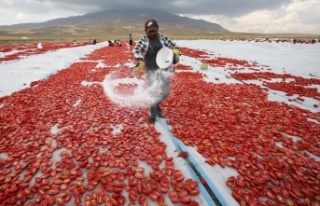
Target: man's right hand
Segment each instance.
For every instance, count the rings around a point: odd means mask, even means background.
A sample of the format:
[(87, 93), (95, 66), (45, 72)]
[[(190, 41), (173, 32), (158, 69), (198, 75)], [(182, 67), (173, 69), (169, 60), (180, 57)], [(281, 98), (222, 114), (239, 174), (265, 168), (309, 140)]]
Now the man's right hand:
[(173, 64), (177, 64), (179, 62), (180, 50), (178, 48), (174, 48), (173, 51), (174, 56), (173, 59)]
[(132, 71), (135, 72), (140, 72), (145, 66), (145, 64), (143, 60), (138, 60), (138, 63), (134, 66), (136, 67), (133, 67)]

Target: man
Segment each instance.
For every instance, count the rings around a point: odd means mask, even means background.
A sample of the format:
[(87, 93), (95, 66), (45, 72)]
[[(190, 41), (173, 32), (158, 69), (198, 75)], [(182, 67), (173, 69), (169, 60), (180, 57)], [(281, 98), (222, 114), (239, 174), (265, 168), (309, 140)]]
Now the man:
[(129, 45), (131, 46), (133, 43), (133, 41), (131, 33), (129, 35)]
[(173, 63), (177, 64), (179, 60), (179, 54), (180, 54), (178, 46), (174, 43), (167, 37), (160, 33), (159, 32), (159, 27), (157, 21), (153, 19), (145, 21), (145, 30), (146, 36), (139, 40), (133, 50), (133, 54), (135, 58), (138, 62), (132, 71), (138, 72), (145, 68), (147, 81), (150, 87), (156, 81), (160, 81), (161, 92), (160, 96), (155, 94), (155, 90), (151, 96), (158, 98), (150, 104), (150, 111), (151, 115), (149, 123), (154, 124), (157, 117), (162, 117), (162, 112), (160, 107), (160, 103), (169, 95), (170, 89), (170, 80), (168, 76), (161, 72), (159, 67), (156, 62), (156, 57), (159, 50), (163, 47), (167, 47), (173, 50), (174, 56)]
[(113, 46), (114, 45), (112, 41), (110, 40), (108, 40), (109, 46)]

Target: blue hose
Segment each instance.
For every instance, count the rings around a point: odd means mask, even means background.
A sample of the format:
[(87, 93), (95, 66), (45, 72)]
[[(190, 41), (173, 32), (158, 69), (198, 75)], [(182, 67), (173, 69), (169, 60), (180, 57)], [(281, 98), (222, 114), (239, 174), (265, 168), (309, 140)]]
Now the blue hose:
[[(195, 159), (189, 151), (188, 154), (188, 158), (192, 164), (200, 174), (202, 178), (204, 178), (207, 184), (213, 192), (216, 197), (223, 206), (227, 206), (228, 205), (225, 200), (214, 185), (206, 173), (202, 168), (196, 161)], [(177, 149), (181, 151), (188, 151), (188, 149), (180, 140), (173, 136), (169, 127), (165, 120), (163, 118), (159, 118), (161, 119), (158, 119), (162, 126), (166, 129), (169, 134), (170, 137), (174, 143)], [(199, 188), (201, 193), (205, 199), (209, 206), (210, 205), (214, 206), (216, 205), (208, 192), (205, 187), (201, 184), (199, 184)], [(188, 165), (187, 168), (192, 177), (200, 182), (199, 178), (195, 172), (191, 167), (186, 160), (184, 160), (188, 163), (185, 165)]]

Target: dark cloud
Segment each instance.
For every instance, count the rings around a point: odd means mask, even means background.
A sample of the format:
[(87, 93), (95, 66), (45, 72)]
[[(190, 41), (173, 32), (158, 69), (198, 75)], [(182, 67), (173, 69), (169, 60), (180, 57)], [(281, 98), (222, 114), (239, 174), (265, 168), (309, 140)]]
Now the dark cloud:
[(224, 27), (232, 31), (246, 32), (291, 33), (314, 33), (319, 34), (319, 21), (320, 16), (319, 12), (320, 0), (220, 0), (144, 0), (89, 0), (0, 0), (1, 5), (0, 10), (1, 16), (0, 21), (0, 25), (7, 25), (21, 23), (41, 22), (52, 19), (72, 16), (83, 15), (92, 12), (111, 9), (156, 9), (163, 10), (173, 14), (180, 14), (191, 18), (200, 19), (220, 24)]
[[(67, 0), (69, 1), (61, 0), (46, 0), (53, 3), (62, 8), (69, 9), (84, 13), (96, 11), (100, 10), (115, 9), (127, 9), (148, 8), (165, 10), (168, 12), (175, 14), (185, 14), (222, 15), (230, 17), (238, 16), (259, 10), (272, 10), (288, 4), (294, 0), (227, 0), (223, 1), (219, 0), (160, 0), (162, 1), (154, 0), (145, 1), (137, 0), (109, 0), (105, 1), (97, 0)], [(36, 0), (40, 2), (43, 0)]]

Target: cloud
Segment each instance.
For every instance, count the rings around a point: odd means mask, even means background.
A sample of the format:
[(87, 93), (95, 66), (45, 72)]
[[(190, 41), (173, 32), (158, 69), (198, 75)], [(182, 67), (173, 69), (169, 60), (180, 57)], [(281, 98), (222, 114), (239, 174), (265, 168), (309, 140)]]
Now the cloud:
[(145, 8), (160, 9), (175, 14), (179, 14), (197, 19), (201, 19), (217, 23), (229, 30), (237, 32), (263, 32), (274, 33), (278, 32), (287, 33), (320, 33), (320, 11), (319, 13), (320, 4), (320, 0), (229, 0), (225, 1), (217, 0), (162, 0), (160, 5), (156, 0), (143, 1), (139, 0), (107, 0), (109, 1), (93, 0), (90, 1), (84, 0), (0, 0), (1, 5), (0, 10), (1, 16), (0, 25), (33, 22), (41, 22), (57, 18), (80, 15), (95, 11), (111, 9), (130, 9)]
[(294, 0), (292, 3), (286, 6), (282, 6), (276, 9), (272, 10), (263, 9), (255, 11), (241, 15), (233, 17), (222, 15), (184, 15), (191, 18), (200, 19), (204, 19), (211, 22), (219, 22), (219, 24), (225, 28), (234, 32), (242, 32), (265, 33), (307, 33), (320, 34), (320, 14), (317, 9), (320, 8), (320, 4), (318, 0)]
[[(293, 0), (229, 0), (225, 1), (217, 0), (195, 0), (191, 1), (187, 0), (162, 0), (160, 5), (157, 0), (142, 1), (140, 0), (107, 0), (109, 1), (93, 0), (89, 1), (85, 0), (47, 0), (46, 2), (54, 3), (58, 6), (62, 8), (75, 9), (85, 11), (101, 10), (121, 8), (125, 9), (136, 8), (152, 8), (165, 10), (171, 13), (197, 14), (216, 15), (223, 15), (232, 17), (245, 14), (251, 12), (262, 9), (274, 9), (279, 7), (283, 5), (287, 5)], [(35, 0), (41, 2), (44, 0)]]
[(0, 10), (1, 16), (0, 21), (0, 25), (8, 25), (13, 24), (24, 23), (43, 22), (52, 19), (77, 15), (82, 15), (83, 13), (74, 12), (73, 10), (65, 10), (58, 7), (52, 2), (48, 1), (42, 1), (40, 2), (36, 0), (0, 0), (0, 6), (1, 4)]

